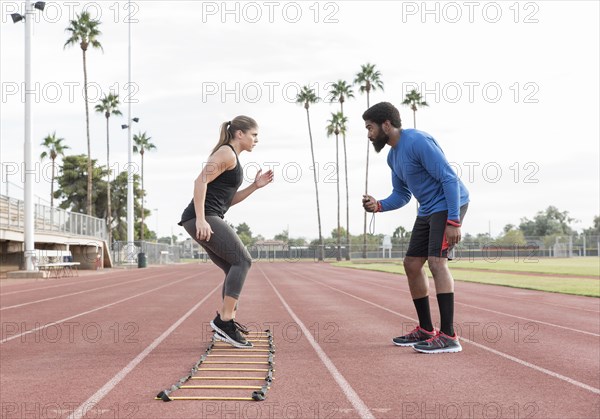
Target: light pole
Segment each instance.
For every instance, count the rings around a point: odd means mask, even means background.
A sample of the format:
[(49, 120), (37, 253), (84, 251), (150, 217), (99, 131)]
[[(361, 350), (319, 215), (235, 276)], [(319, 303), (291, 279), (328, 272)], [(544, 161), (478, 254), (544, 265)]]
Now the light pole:
[[(133, 148), (131, 130), (131, 121), (138, 123), (140, 119), (136, 117), (131, 118), (131, 100), (128, 101), (128, 116), (129, 124), (122, 124), (120, 128), (128, 130), (128, 140), (127, 145), (128, 149), (127, 180), (127, 214), (126, 218), (127, 226), (127, 250), (126, 254), (129, 262), (133, 262), (135, 254), (136, 255), (134, 243), (134, 187), (134, 173), (132, 159)], [(129, 67), (129, 80), (131, 79), (131, 75), (130, 64)], [(129, 87), (131, 86), (131, 82), (129, 81)], [(129, 56), (130, 54), (130, 46), (129, 48)], [(128, 96), (131, 97), (131, 92)]]
[(25, 25), (24, 66), (25, 91), (24, 110), (25, 117), (24, 126), (24, 164), (25, 168), (24, 179), (25, 188), (24, 197), (24, 244), (25, 270), (29, 272), (34, 271), (33, 259), (35, 246), (34, 234), (35, 230), (33, 183), (35, 180), (35, 170), (32, 157), (31, 130), (32, 132), (31, 100), (30, 96), (33, 92), (31, 80), (31, 38), (34, 8), (43, 12), (45, 2), (37, 2), (32, 5), (30, 0), (25, 0), (25, 15), (21, 15), (17, 13), (10, 14), (14, 23), (24, 20)]

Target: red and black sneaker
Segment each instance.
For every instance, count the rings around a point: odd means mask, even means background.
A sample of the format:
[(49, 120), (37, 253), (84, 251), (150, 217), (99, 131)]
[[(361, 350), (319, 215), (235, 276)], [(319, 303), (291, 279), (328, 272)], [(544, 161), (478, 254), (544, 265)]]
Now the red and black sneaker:
[(453, 336), (449, 336), (440, 331), (433, 337), (423, 342), (413, 345), (413, 350), (423, 353), (454, 353), (462, 351), (462, 347), (456, 334)]
[(430, 332), (424, 329), (418, 325), (412, 331), (405, 335), (393, 338), (393, 343), (398, 346), (412, 346), (416, 344), (427, 340), (435, 336), (435, 331)]

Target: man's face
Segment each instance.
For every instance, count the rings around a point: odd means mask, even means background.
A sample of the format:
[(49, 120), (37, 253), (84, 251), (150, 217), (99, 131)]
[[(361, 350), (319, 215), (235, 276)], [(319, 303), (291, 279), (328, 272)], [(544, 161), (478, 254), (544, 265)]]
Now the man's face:
[(365, 121), (365, 126), (368, 132), (368, 138), (372, 143), (375, 150), (378, 154), (382, 150), (389, 141), (389, 137), (384, 131), (382, 126), (369, 120)]

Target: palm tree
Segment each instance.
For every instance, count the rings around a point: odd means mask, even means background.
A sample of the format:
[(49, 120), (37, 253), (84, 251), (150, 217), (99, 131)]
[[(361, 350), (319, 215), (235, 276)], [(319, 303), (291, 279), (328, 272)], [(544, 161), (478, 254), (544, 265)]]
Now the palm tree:
[[(375, 70), (375, 65), (368, 63), (361, 66), (361, 71), (356, 76), (354, 83), (360, 85), (359, 91), (362, 93), (366, 92), (367, 96), (367, 108), (370, 108), (370, 92), (379, 89), (383, 91), (383, 83), (380, 79), (381, 73), (377, 70)], [(365, 210), (364, 215), (363, 244), (363, 258), (366, 258), (367, 246), (367, 214)], [(369, 193), (368, 192), (369, 159), (370, 144), (367, 140), (366, 174), (365, 181), (365, 194)]]
[(332, 120), (328, 120), (327, 135), (329, 138), (333, 133), (336, 138), (336, 173), (337, 195), (337, 251), (336, 260), (341, 261), (341, 236), (340, 213), (340, 200), (339, 177), (339, 146), (338, 137), (340, 133), (344, 134), (346, 131), (347, 118), (340, 112), (332, 113)]
[(416, 130), (416, 112), (418, 109), (418, 107), (426, 107), (430, 106), (423, 100), (421, 94), (414, 89), (409, 93), (407, 93), (405, 99), (402, 103), (403, 105), (410, 106), (413, 112), (414, 127)]
[[(343, 116), (343, 105), (346, 98), (353, 98), (354, 96), (351, 86), (343, 80), (340, 80), (332, 85), (330, 93), (332, 102), (338, 100), (340, 104), (340, 111)], [(350, 260), (350, 251), (349, 206), (349, 196), (348, 173), (347, 157), (346, 138), (345, 130), (342, 137), (343, 141), (344, 160), (345, 172), (346, 200), (346, 244), (348, 248), (345, 259)]]
[(51, 207), (53, 208), (54, 191), (55, 175), (55, 161), (58, 156), (64, 156), (64, 151), (70, 148), (69, 146), (62, 144), (64, 138), (56, 138), (56, 131), (51, 135), (46, 136), (41, 144), (41, 146), (45, 147), (47, 150), (41, 153), (40, 157), (41, 161), (47, 157), (50, 157), (52, 164), (51, 191)]
[(90, 45), (94, 48), (103, 49), (97, 38), (102, 34), (98, 29), (100, 22), (95, 20), (90, 19), (89, 12), (82, 12), (81, 15), (76, 15), (76, 19), (70, 21), (70, 26), (65, 29), (72, 34), (64, 44), (64, 48), (77, 44), (79, 44), (83, 54), (84, 88), (84, 95), (86, 115), (86, 130), (88, 158), (87, 209), (87, 214), (92, 216), (92, 168), (91, 147), (89, 123), (88, 92), (87, 69), (87, 64), (86, 53)]
[(112, 212), (111, 207), (111, 183), (110, 177), (111, 171), (109, 154), (110, 150), (109, 133), (109, 119), (111, 115), (115, 115), (119, 116), (123, 114), (118, 110), (119, 103), (118, 94), (108, 93), (110, 94), (104, 96), (99, 103), (95, 107), (96, 112), (103, 113), (106, 119), (107, 156), (107, 216), (108, 238), (108, 243), (111, 243)]
[(156, 146), (150, 142), (151, 137), (147, 137), (145, 132), (134, 135), (133, 140), (135, 144), (133, 147), (133, 152), (141, 154), (141, 188), (142, 192), (141, 205), (141, 228), (140, 239), (143, 243), (144, 237), (144, 199), (145, 195), (144, 184), (144, 157), (145, 151), (150, 151), (156, 149)]
[(309, 109), (310, 105), (317, 103), (320, 98), (316, 96), (314, 90), (308, 86), (303, 86), (296, 98), (296, 103), (303, 104), (306, 111), (311, 151), (316, 198), (319, 240), (320, 246), (318, 261), (324, 261), (324, 243), (322, 234), (318, 188), (317, 170), (315, 160), (313, 142), (311, 129)]

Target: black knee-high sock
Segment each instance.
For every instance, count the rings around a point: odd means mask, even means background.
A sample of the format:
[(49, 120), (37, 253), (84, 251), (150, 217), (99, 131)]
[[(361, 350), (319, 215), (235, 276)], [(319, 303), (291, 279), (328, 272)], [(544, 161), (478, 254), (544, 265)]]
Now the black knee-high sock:
[(413, 300), (417, 313), (420, 327), (428, 331), (433, 331), (433, 327), (431, 319), (429, 300), (428, 296)]
[(440, 312), (440, 319), (441, 325), (440, 330), (444, 333), (449, 336), (453, 336), (454, 334), (453, 326), (454, 304), (454, 293), (445, 293), (441, 294), (437, 294), (437, 298)]

